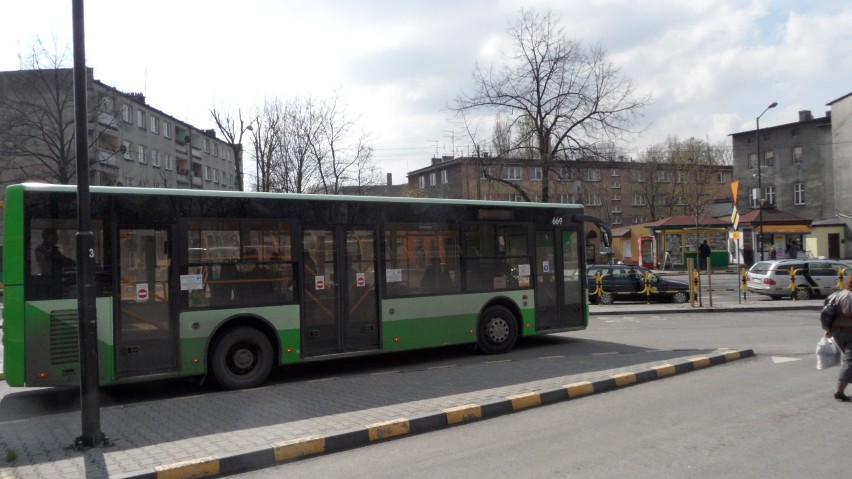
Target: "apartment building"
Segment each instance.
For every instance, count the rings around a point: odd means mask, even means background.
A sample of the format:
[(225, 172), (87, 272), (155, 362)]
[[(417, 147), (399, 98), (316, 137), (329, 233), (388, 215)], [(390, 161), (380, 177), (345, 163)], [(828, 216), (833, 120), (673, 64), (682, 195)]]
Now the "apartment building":
[[(767, 231), (772, 230), (765, 211), (774, 210), (811, 221), (808, 231), (796, 231), (786, 239), (824, 246), (805, 247), (813, 254), (844, 258), (852, 258), (852, 242), (846, 240), (852, 233), (852, 147), (852, 92), (827, 104), (831, 109), (822, 117), (815, 117), (810, 110), (799, 111), (798, 121), (772, 126), (761, 126), (759, 142), (757, 129), (731, 134), (734, 164), (733, 177), (742, 181), (738, 207), (742, 218), (750, 211), (759, 213), (763, 207)], [(763, 239), (767, 251), (783, 232), (772, 231), (773, 235)], [(760, 241), (753, 232), (747, 243), (758, 245)], [(755, 231), (759, 231), (759, 215), (750, 215), (758, 222), (752, 225)]]
[[(588, 213), (602, 218), (614, 226), (639, 224), (677, 214), (686, 214), (689, 201), (682, 188), (688, 180), (688, 173), (671, 169), (650, 169), (646, 163), (622, 159), (610, 161), (591, 160), (564, 162), (549, 173), (549, 201), (556, 203), (584, 204)], [(492, 158), (480, 157), (444, 157), (432, 159), (431, 165), (408, 173), (408, 188), (426, 197), (514, 201), (527, 201), (512, 184), (520, 186), (528, 195), (531, 201), (542, 201), (542, 181), (544, 173), (539, 160)], [(710, 168), (705, 181), (713, 200), (730, 198), (731, 165), (717, 165)]]
[[(87, 91), (89, 120), (88, 131), (89, 136), (90, 184), (97, 185), (225, 190), (235, 190), (238, 184), (236, 163), (240, 145), (232, 145), (216, 138), (215, 131), (197, 128), (147, 103), (144, 94), (122, 92), (94, 78), (94, 69), (87, 69)], [(0, 161), (24, 167), (16, 178), (4, 177), (3, 181), (38, 181), (59, 182), (54, 172), (33, 164), (32, 155), (40, 153), (49, 158), (52, 149), (68, 148), (65, 157), (74, 157), (72, 137), (74, 116), (72, 69), (0, 72), (0, 104), (21, 106), (0, 109), (0, 124), (13, 125), (14, 134), (0, 135), (7, 144)], [(54, 117), (65, 126), (53, 132), (47, 130), (54, 127), (25, 118), (36, 117), (40, 113)], [(25, 138), (45, 134), (60, 136), (64, 141), (42, 144)], [(15, 146), (15, 141), (28, 144)], [(61, 99), (52, 102), (48, 98)]]

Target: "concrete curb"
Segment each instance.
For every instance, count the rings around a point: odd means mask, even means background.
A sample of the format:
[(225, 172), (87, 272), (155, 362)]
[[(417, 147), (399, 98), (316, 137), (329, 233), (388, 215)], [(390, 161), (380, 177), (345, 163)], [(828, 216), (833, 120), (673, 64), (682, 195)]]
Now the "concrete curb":
[(823, 308), (821, 304), (806, 305), (786, 305), (773, 307), (756, 305), (728, 305), (713, 307), (708, 306), (691, 308), (668, 308), (657, 305), (655, 307), (644, 309), (628, 306), (621, 306), (611, 307), (606, 310), (596, 310), (597, 305), (591, 305), (589, 315), (625, 315), (648, 314), (677, 314), (700, 313), (719, 313), (744, 312), (792, 311), (796, 310), (811, 311), (819, 311)]
[(699, 356), (656, 366), (636, 372), (622, 372), (605, 379), (577, 382), (553, 389), (536, 392), (523, 393), (479, 404), (471, 404), (449, 408), (409, 418), (392, 418), (386, 421), (322, 436), (308, 436), (222, 456), (203, 456), (195, 459), (115, 476), (124, 479), (153, 479), (167, 477), (171, 479), (196, 478), (231, 475), (274, 466), (301, 459), (353, 449), (393, 439), (442, 429), (480, 420), (488, 419), (532, 408), (614, 390), (737, 360), (754, 356), (753, 349), (719, 352), (706, 356)]

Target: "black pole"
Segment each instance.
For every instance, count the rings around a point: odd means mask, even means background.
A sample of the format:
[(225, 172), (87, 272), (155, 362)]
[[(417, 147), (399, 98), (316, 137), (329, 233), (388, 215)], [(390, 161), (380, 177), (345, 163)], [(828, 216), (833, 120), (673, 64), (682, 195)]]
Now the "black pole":
[(88, 122), (86, 89), (87, 85), (87, 76), (85, 56), (84, 13), (83, 0), (72, 0), (73, 29), (75, 130), (77, 175), (78, 231), (76, 238), (78, 318), (79, 330), (81, 412), (82, 420), (82, 435), (76, 439), (75, 446), (79, 448), (97, 447), (105, 444), (107, 438), (100, 430), (98, 355), (96, 311), (96, 294), (94, 280), (95, 254), (95, 239), (92, 231), (89, 187)]

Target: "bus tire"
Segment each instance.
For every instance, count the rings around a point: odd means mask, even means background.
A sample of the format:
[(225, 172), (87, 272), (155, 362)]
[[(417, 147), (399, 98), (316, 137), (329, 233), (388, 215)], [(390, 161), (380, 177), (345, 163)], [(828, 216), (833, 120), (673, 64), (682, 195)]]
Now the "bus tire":
[(227, 389), (239, 389), (256, 387), (264, 382), (271, 371), (274, 362), (272, 345), (266, 336), (256, 329), (248, 327), (237, 327), (226, 332), (216, 340), (212, 350), (210, 368), (215, 379), (219, 385)]
[(501, 354), (510, 351), (514, 346), (518, 338), (518, 325), (515, 316), (511, 311), (504, 307), (495, 305), (487, 308), (481, 315), (478, 324), (477, 344), (480, 350), (486, 354)]

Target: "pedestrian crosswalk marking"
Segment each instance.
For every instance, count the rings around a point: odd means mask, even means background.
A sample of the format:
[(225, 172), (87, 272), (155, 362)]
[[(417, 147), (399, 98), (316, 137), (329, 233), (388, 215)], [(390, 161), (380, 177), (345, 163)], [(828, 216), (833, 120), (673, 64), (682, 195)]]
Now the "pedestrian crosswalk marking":
[(776, 364), (789, 362), (798, 361), (802, 359), (800, 358), (780, 357), (774, 356), (772, 358), (773, 363)]

